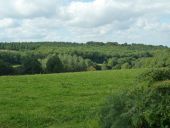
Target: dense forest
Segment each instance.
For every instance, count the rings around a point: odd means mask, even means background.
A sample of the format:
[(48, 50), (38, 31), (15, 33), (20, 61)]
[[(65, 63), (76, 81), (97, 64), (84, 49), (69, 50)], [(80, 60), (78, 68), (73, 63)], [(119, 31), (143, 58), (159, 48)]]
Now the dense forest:
[(91, 42), (83, 43), (61, 42), (18, 42), (4, 43), (0, 43), (0, 75), (5, 75), (28, 74), (50, 73), (71, 72), (89, 71), (102, 70), (122, 69), (141, 68), (149, 68), (153, 67), (157, 68), (162, 67), (170, 67), (170, 48), (162, 45), (158, 46), (139, 44), (131, 44), (123, 43), (125, 44), (120, 44), (116, 42), (108, 42), (106, 43), (89, 41)]

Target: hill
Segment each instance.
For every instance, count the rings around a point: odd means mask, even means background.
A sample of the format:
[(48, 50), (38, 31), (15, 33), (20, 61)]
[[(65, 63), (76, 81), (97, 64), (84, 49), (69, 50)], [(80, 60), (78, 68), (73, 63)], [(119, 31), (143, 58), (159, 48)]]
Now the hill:
[[(83, 43), (55, 42), (23, 42), (19, 43), (15, 42), (16, 43), (0, 43), (0, 75), (6, 75), (27, 74), (31, 74), (67, 72), (73, 72), (88, 71), (101, 70), (124, 69), (149, 68), (170, 67), (170, 48), (163, 46), (156, 46), (140, 44), (129, 44), (125, 43), (123, 44), (119, 44), (116, 42), (109, 42), (105, 43), (99, 42), (88, 42), (84, 44)], [(50, 63), (47, 62), (50, 61)]]

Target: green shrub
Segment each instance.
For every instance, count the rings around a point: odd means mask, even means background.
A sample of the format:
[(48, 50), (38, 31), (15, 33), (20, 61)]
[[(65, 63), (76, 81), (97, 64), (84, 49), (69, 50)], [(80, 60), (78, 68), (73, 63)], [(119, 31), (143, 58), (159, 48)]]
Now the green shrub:
[(91, 66), (87, 68), (87, 71), (96, 71), (96, 68), (92, 66)]
[(126, 128), (130, 128), (129, 120), (128, 120), (126, 116), (124, 116), (124, 114), (126, 111), (126, 96), (125, 98), (123, 94), (119, 94), (121, 95), (116, 95), (108, 97), (107, 101), (106, 101), (101, 110), (100, 117), (100, 123), (102, 127), (103, 128), (124, 128), (126, 125)]
[(140, 82), (144, 81), (148, 81), (149, 83), (153, 82), (166, 80), (170, 79), (170, 69), (168, 68), (162, 68), (160, 69), (152, 69), (145, 72), (140, 75), (139, 75), (138, 79)]
[[(133, 112), (128, 116), (131, 117), (131, 125), (134, 127), (141, 128), (145, 127), (152, 128), (166, 128), (170, 127), (170, 108), (169, 110), (170, 104), (170, 97), (169, 93), (163, 93), (160, 90), (162, 87), (161, 83), (159, 87), (155, 87), (143, 88), (138, 89), (138, 93), (134, 94), (132, 91), (131, 95), (134, 99), (130, 101), (131, 107), (128, 109)], [(169, 83), (169, 87), (170, 89), (170, 85)]]
[[(113, 96), (112, 98), (108, 98), (104, 106), (105, 107), (102, 107), (100, 119), (102, 127), (105, 128), (125, 128), (123, 127), (130, 128), (169, 128), (170, 126), (170, 95), (169, 91), (160, 91), (162, 85), (160, 84), (159, 86), (155, 87), (142, 87), (135, 89), (127, 94), (127, 93), (122, 94), (117, 96)], [(169, 83), (167, 88), (166, 89), (170, 90), (170, 83)]]
[(130, 69), (131, 67), (131, 65), (130, 64), (126, 62), (127, 63), (125, 63), (121, 65), (121, 69)]
[(111, 96), (107, 99), (101, 110), (100, 117), (100, 121), (102, 128), (156, 128), (170, 128), (170, 74), (170, 70), (168, 69), (157, 69), (153, 70), (150, 70), (144, 73), (137, 78), (144, 81), (149, 81), (149, 86), (138, 86), (133, 89), (134, 90), (124, 91), (122, 94)]
[(104, 64), (101, 66), (101, 70), (108, 70), (109, 69), (106, 64)]

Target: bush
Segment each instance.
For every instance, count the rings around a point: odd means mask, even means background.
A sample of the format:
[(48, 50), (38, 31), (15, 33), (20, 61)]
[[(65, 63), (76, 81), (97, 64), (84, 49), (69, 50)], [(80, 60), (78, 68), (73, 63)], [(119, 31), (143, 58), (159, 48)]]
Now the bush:
[[(137, 127), (142, 128), (144, 125), (144, 127), (153, 128), (168, 128), (170, 125), (170, 117), (169, 112), (170, 114), (170, 109), (167, 107), (170, 106), (170, 95), (167, 93), (162, 93), (162, 91), (160, 91), (161, 85), (160, 86), (160, 87), (156, 87), (142, 88), (137, 91), (140, 93), (136, 93), (134, 96), (132, 92), (132, 95), (134, 99), (135, 100), (131, 100), (131, 106), (130, 108), (131, 114), (129, 114), (129, 119), (131, 116), (131, 123), (133, 127)], [(169, 83), (169, 87), (170, 89), (170, 85)]]
[(87, 71), (96, 71), (96, 68), (92, 66), (91, 66), (87, 68)]
[(131, 67), (131, 65), (129, 63), (125, 63), (121, 65), (121, 69), (130, 69)]
[[(108, 99), (101, 111), (101, 115), (100, 117), (101, 123), (103, 128), (125, 128), (123, 127), (130, 128), (169, 128), (170, 126), (170, 108), (169, 110), (170, 102), (170, 95), (169, 91), (165, 91), (160, 91), (162, 87), (161, 83), (159, 87), (151, 87), (147, 88), (141, 87), (136, 89), (132, 91), (127, 94), (123, 94), (116, 96), (111, 97), (113, 98), (108, 98)], [(170, 82), (167, 89), (170, 90)]]
[(109, 69), (107, 65), (105, 64), (104, 64), (101, 66), (101, 70), (108, 70)]
[[(140, 80), (150, 81), (156, 83), (150, 83), (149, 86), (138, 86), (132, 90), (127, 91), (115, 96), (110, 96), (106, 101), (101, 110), (100, 117), (100, 122), (103, 128), (125, 128), (123, 127), (130, 128), (169, 128), (170, 126), (170, 94), (170, 80), (169, 73), (170, 73), (169, 69), (154, 69), (156, 70), (151, 70), (146, 72), (139, 76)], [(168, 81), (163, 81), (166, 80)]]
[(100, 123), (102, 127), (103, 128), (125, 128), (126, 125), (126, 128), (130, 128), (130, 125), (127, 117), (124, 116), (124, 114), (126, 111), (126, 97), (124, 97), (123, 93), (119, 95), (116, 95), (108, 97), (108, 98), (103, 106), (101, 110), (100, 117)]
[(153, 82), (166, 80), (170, 79), (170, 69), (168, 68), (163, 68), (161, 69), (152, 69), (145, 72), (140, 75), (139, 75), (137, 79), (141, 82), (142, 81), (148, 81), (149, 83)]

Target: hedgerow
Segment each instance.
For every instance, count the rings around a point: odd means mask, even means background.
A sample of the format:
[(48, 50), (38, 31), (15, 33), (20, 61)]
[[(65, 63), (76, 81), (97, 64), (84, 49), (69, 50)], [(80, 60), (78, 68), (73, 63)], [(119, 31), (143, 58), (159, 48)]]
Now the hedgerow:
[[(106, 101), (103, 106), (101, 110), (100, 117), (100, 122), (102, 127), (105, 128), (170, 128), (170, 80), (169, 76), (170, 74), (169, 69), (158, 69), (150, 71), (143, 73), (140, 78), (147, 78), (144, 80), (150, 80), (155, 83), (150, 83), (150, 85), (148, 86), (138, 86), (136, 87), (132, 90), (127, 91), (115, 96), (110, 96)], [(160, 82), (155, 82), (158, 81)]]

